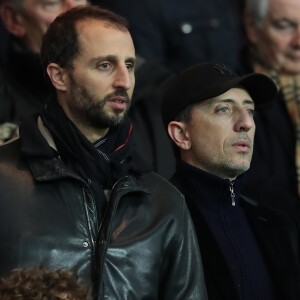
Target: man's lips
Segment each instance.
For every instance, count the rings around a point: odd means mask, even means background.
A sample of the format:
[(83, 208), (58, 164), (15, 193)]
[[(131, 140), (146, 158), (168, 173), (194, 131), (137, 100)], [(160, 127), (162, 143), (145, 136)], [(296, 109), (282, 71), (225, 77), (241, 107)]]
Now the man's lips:
[(129, 101), (129, 99), (125, 97), (121, 96), (116, 96), (109, 98), (107, 101), (110, 105), (112, 107), (119, 110), (122, 110), (126, 109), (127, 105)]
[(250, 142), (248, 141), (243, 140), (232, 144), (232, 145), (234, 148), (239, 150), (240, 151), (249, 151), (250, 147), (251, 149)]

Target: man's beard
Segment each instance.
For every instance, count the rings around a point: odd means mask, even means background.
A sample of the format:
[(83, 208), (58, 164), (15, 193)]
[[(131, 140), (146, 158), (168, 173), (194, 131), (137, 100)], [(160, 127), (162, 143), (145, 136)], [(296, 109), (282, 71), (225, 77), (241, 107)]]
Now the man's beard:
[(117, 96), (121, 96), (127, 98), (129, 101), (129, 97), (125, 89), (117, 89), (115, 92), (108, 95), (101, 99), (97, 99), (97, 96), (93, 95), (86, 88), (79, 85), (70, 74), (69, 78), (71, 83), (71, 98), (70, 109), (77, 119), (83, 122), (89, 126), (96, 128), (109, 128), (114, 127), (120, 124), (126, 116), (130, 106), (130, 100), (128, 103), (126, 110), (119, 114), (115, 113), (112, 117), (105, 112), (104, 107), (107, 101), (111, 98)]

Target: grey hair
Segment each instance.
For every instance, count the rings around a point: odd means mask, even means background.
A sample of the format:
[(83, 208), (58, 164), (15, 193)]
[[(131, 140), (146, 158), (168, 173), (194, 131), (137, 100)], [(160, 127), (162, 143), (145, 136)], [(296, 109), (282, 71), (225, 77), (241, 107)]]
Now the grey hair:
[(268, 7), (270, 3), (271, 0), (245, 0), (245, 13), (250, 16), (251, 16), (258, 26), (262, 25), (262, 24), (264, 20), (267, 15), (268, 11)]

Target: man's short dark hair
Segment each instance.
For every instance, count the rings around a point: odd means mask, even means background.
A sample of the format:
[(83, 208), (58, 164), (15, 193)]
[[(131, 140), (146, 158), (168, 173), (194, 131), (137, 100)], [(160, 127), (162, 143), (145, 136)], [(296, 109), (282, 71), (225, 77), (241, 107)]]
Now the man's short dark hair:
[(126, 19), (121, 16), (110, 11), (93, 5), (86, 5), (82, 6), (78, 6), (58, 16), (50, 25), (44, 36), (41, 52), (41, 57), (44, 70), (46, 70), (49, 63), (55, 63), (64, 68), (71, 68), (75, 58), (80, 52), (80, 45), (78, 39), (78, 34), (76, 28), (76, 24), (80, 21), (91, 19), (100, 20), (105, 22), (121, 30), (126, 31), (128, 30), (128, 24)]

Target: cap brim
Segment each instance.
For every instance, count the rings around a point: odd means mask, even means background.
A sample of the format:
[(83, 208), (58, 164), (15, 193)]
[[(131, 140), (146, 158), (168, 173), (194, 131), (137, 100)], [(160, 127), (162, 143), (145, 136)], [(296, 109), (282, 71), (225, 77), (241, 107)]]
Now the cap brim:
[(252, 73), (244, 76), (240, 78), (240, 82), (237, 84), (239, 84), (247, 90), (256, 105), (261, 105), (271, 101), (275, 98), (278, 92), (277, 86), (275, 84), (273, 80), (269, 77), (263, 74), (256, 73)]
[(257, 106), (264, 104), (273, 100), (276, 96), (278, 91), (276, 86), (272, 79), (267, 76), (263, 74), (257, 73), (252, 73), (247, 75), (236, 78), (231, 81), (227, 82), (220, 86), (216, 90), (211, 92), (207, 91), (211, 98), (219, 95), (223, 93), (234, 87), (239, 86), (243, 87), (249, 94)]

